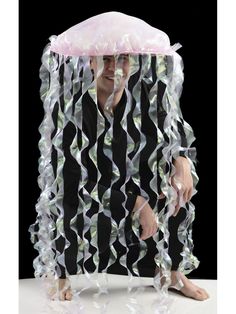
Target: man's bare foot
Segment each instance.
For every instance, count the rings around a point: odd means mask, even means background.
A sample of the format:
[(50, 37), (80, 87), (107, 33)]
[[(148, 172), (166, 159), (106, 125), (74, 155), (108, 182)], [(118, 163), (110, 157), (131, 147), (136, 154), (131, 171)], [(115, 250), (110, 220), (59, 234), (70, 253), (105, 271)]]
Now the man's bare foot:
[[(202, 301), (207, 299), (210, 297), (206, 290), (202, 288), (199, 287), (191, 282), (183, 273), (175, 271), (171, 271), (171, 285), (169, 286), (174, 286), (177, 283), (178, 277), (177, 275), (179, 275), (182, 282), (184, 286), (179, 290), (184, 296), (192, 298), (197, 300), (201, 300)], [(158, 272), (159, 271), (157, 267), (155, 274), (155, 276)], [(162, 286), (164, 283), (164, 282), (162, 279), (161, 282)], [(175, 290), (177, 289), (172, 288)], [(169, 288), (172, 289), (171, 287)]]
[[(184, 285), (179, 291), (186, 296), (194, 299), (202, 301), (207, 299), (210, 297), (206, 290), (196, 285), (187, 278), (183, 273), (179, 272), (178, 273)], [(177, 271), (171, 271), (171, 285), (175, 285), (177, 282)]]
[(56, 286), (52, 288), (51, 289), (48, 293), (51, 300), (55, 300), (57, 291), (59, 292), (59, 300), (63, 301), (66, 300), (72, 300), (72, 296), (73, 296), (71, 288), (69, 279), (67, 278), (65, 279), (58, 279), (55, 284)]

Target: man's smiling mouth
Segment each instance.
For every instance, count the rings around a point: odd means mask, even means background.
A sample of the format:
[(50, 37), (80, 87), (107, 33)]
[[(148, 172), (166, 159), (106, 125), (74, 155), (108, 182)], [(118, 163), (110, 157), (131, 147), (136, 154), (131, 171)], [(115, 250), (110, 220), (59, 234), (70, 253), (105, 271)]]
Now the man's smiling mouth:
[(105, 76), (104, 75), (105, 79), (111, 80), (109, 81), (114, 81), (114, 78), (116, 77), (112, 76)]

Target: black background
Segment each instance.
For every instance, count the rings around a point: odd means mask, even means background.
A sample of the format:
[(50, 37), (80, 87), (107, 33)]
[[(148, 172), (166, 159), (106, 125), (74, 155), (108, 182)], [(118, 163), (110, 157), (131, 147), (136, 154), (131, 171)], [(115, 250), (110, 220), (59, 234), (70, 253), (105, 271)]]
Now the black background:
[(83, 1), (67, 1), (62, 3), (50, 1), (20, 1), (19, 6), (19, 73), (19, 126), (19, 187), (19, 278), (33, 278), (33, 268), (32, 263), (37, 254), (30, 241), (28, 229), (29, 225), (35, 222), (36, 214), (35, 207), (40, 191), (37, 183), (39, 150), (38, 143), (40, 136), (38, 128), (43, 118), (43, 105), (39, 96), (40, 81), (39, 76), (39, 71), (43, 49), (51, 35), (58, 35), (74, 25), (92, 16), (109, 11), (118, 11), (141, 18), (153, 26), (167, 33), (172, 45), (179, 42), (183, 47), (178, 50), (184, 61), (184, 72), (185, 78), (181, 100), (181, 106), (184, 118), (193, 128), (196, 140), (193, 144), (197, 149), (197, 158), (199, 162), (197, 172), (200, 180), (197, 186), (198, 193), (191, 199), (196, 207), (196, 215), (193, 226), (194, 253), (200, 261), (200, 266), (187, 277), (192, 278), (217, 279), (217, 205), (216, 172), (217, 154), (216, 79), (217, 38), (216, 29), (216, 3), (208, 1), (187, 2), (181, 1), (164, 1), (133, 2), (118, 2), (107, 4), (101, 1), (95, 3)]

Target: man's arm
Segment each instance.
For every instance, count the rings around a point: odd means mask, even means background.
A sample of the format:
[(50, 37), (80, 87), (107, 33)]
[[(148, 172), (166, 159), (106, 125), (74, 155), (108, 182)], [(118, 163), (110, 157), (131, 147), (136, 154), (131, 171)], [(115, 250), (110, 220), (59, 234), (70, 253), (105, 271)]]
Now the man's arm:
[[(187, 140), (183, 125), (184, 122), (182, 118), (180, 118), (181, 120), (181, 122), (178, 121), (177, 124), (179, 133), (181, 137), (181, 145), (182, 147), (186, 147), (186, 149), (188, 145), (187, 144)], [(185, 154), (183, 153), (185, 152), (180, 150), (179, 152), (179, 156), (181, 156), (185, 158), (186, 158)]]

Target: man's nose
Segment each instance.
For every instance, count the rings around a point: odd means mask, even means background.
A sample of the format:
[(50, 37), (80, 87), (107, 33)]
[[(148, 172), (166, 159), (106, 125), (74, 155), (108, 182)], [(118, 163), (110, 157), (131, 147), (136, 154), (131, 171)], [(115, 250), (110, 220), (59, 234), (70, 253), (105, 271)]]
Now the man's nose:
[(115, 71), (115, 60), (110, 60), (108, 64), (107, 70), (108, 69), (110, 71)]

